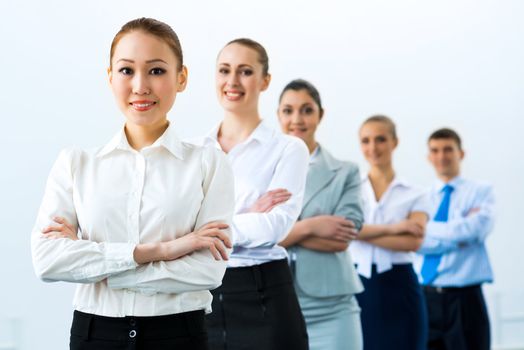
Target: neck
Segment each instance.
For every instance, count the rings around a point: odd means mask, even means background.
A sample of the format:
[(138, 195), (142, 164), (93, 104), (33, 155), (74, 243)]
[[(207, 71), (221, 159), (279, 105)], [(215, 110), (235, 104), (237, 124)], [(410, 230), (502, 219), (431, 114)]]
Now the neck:
[(458, 176), (459, 176), (459, 173), (455, 173), (453, 174), (438, 174), (438, 178), (443, 182), (447, 184), (448, 183), (452, 181), (452, 180)]
[(313, 140), (304, 140), (308, 149), (310, 154), (313, 154), (318, 145), (318, 144), (315, 139), (311, 139)]
[(379, 166), (373, 166), (370, 170), (368, 175), (371, 180), (376, 183), (377, 182), (386, 183), (388, 184), (392, 182), (395, 176), (395, 173), (393, 169), (391, 164), (387, 164), (389, 165)]
[(165, 131), (169, 125), (169, 121), (167, 119), (158, 124), (144, 126), (130, 123), (126, 123), (124, 130), (128, 141), (131, 147), (139, 152), (143, 148), (149, 146), (155, 142)]
[(260, 123), (261, 119), (257, 111), (253, 112), (255, 113), (249, 114), (244, 114), (226, 113), (223, 121), (220, 127), (218, 138), (221, 139), (225, 139), (230, 142), (239, 143), (247, 139)]

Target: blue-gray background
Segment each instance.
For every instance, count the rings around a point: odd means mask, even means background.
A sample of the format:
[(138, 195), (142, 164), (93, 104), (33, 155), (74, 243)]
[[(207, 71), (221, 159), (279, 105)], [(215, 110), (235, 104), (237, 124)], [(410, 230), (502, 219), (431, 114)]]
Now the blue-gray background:
[(494, 343), (499, 348), (524, 345), (524, 281), (522, 277), (524, 241), (520, 219), (524, 194), (523, 178), (524, 24), (524, 0), (442, 0), (437, 2), (399, 0), (343, 1), (268, 0), (264, 1), (111, 1), (1, 0), (0, 5), (0, 118), (1, 124), (0, 216), (2, 243), (0, 254), (0, 350), (13, 343), (17, 349), (67, 349), (74, 286), (66, 283), (44, 284), (33, 276), (29, 244), (29, 237), (50, 168), (60, 149), (67, 146), (91, 147), (104, 144), (122, 125), (123, 119), (114, 102), (107, 81), (108, 52), (112, 38), (121, 25), (131, 19), (143, 16), (155, 17), (170, 24), (180, 36), (190, 74), (188, 89), (178, 96), (170, 117), (182, 138), (201, 135), (218, 122), (222, 114), (214, 95), (214, 62), (218, 51), (227, 41), (240, 36), (253, 37), (268, 48), (273, 81), (261, 99), (261, 115), (276, 125), (277, 94), (289, 80), (299, 77), (311, 80), (320, 90), (327, 112), (319, 131), (319, 140), (338, 157), (356, 161), (366, 170), (356, 137), (359, 124), (372, 113), (385, 113), (398, 123), (400, 142), (395, 158), (396, 172), (415, 183), (428, 186), (433, 180), (433, 172), (426, 159), (425, 139), (433, 129), (443, 126), (455, 127), (463, 137), (466, 151), (463, 175), (493, 182), (497, 197), (497, 219), (495, 232), (487, 239), (497, 282), (485, 288), (492, 318)]

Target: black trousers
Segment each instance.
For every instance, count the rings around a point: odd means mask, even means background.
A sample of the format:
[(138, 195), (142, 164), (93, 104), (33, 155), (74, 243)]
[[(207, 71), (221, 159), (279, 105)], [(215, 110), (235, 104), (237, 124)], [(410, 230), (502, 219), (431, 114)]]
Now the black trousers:
[(394, 264), (391, 270), (381, 273), (377, 273), (376, 265), (372, 265), (372, 276), (368, 278), (360, 276), (365, 290), (356, 296), (361, 309), (361, 317), (364, 345), (364, 350), (424, 350), (427, 342), (427, 317), (423, 294), (416, 275), (411, 264)]
[(79, 350), (176, 350), (208, 350), (204, 310), (163, 316), (145, 317), (106, 317), (75, 311), (71, 328), (70, 349)]
[(227, 268), (222, 286), (212, 291), (213, 296), (212, 313), (206, 316), (210, 349), (215, 350), (308, 350), (308, 338), (305, 324), (293, 285), (291, 274), (286, 259), (248, 267)]
[(489, 319), (481, 287), (480, 285), (473, 286), (460, 288), (440, 288), (427, 286), (423, 287), (426, 301), (429, 318), (429, 329), (428, 350), (490, 350), (490, 330)]

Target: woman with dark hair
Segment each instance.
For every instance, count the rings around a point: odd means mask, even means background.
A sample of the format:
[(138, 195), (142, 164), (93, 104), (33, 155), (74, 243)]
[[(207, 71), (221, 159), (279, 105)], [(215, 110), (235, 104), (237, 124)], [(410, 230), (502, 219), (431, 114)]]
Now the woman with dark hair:
[(362, 310), (361, 315), (365, 350), (401, 349), (406, 350), (426, 350), (427, 328), (427, 319), (422, 291), (412, 265), (414, 253), (422, 243), (429, 210), (424, 191), (399, 178), (393, 167), (393, 154), (398, 142), (395, 124), (389, 117), (379, 115), (368, 118), (362, 125), (359, 132), (361, 150), (370, 167), (369, 172), (362, 182), (362, 194), (365, 222), (357, 240), (349, 247), (365, 289), (357, 298)]
[(61, 153), (51, 172), (32, 236), (32, 255), (36, 274), (45, 281), (65, 281), (78, 283), (74, 301), (75, 308), (70, 340), (70, 349), (208, 349), (204, 313), (211, 311), (211, 290), (220, 285), (231, 245), (228, 228), (233, 210), (233, 177), (230, 166), (221, 152), (180, 142), (167, 117), (178, 93), (185, 89), (187, 74), (178, 37), (167, 24), (150, 18), (141, 18), (126, 23), (115, 37), (111, 46), (108, 74), (115, 99), (126, 119), (124, 126), (106, 146), (88, 150), (66, 150)]
[(235, 213), (232, 224), (233, 238), (233, 249), (221, 287), (213, 291), (213, 312), (207, 320), (211, 349), (233, 349), (294, 350), (307, 349), (307, 333), (294, 288), (287, 260), (286, 250), (278, 244), (287, 234), (299, 215), (302, 203), (307, 167), (308, 152), (303, 142), (272, 129), (259, 115), (258, 102), (260, 94), (268, 88), (271, 76), (268, 71), (268, 56), (262, 45), (250, 39), (241, 38), (231, 41), (219, 52), (216, 65), (216, 88), (218, 100), (224, 111), (224, 119), (201, 142), (225, 151), (233, 169), (235, 180)]
[(322, 146), (316, 141), (316, 131), (324, 115), (319, 91), (308, 81), (297, 79), (286, 85), (280, 96), (278, 114), (281, 127), (284, 133), (301, 138), (308, 146), (310, 157), (303, 208), (298, 220), (285, 240), (280, 244), (288, 249), (294, 278), (295, 287), (307, 327), (310, 349), (315, 350), (355, 350), (362, 349), (362, 336), (360, 318), (360, 309), (354, 295), (362, 291), (362, 286), (347, 248), (362, 226), (363, 215), (360, 203), (360, 177), (358, 167), (355, 163), (341, 161), (335, 158)]

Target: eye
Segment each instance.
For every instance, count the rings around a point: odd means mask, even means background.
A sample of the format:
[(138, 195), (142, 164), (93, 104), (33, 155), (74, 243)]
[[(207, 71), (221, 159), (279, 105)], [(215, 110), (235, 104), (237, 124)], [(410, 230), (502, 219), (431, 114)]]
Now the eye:
[(132, 69), (128, 67), (123, 67), (119, 69), (119, 72), (123, 74), (124, 75), (130, 75), (134, 73)]
[(386, 137), (384, 136), (378, 136), (377, 138), (376, 136), (376, 140), (378, 143), (382, 143), (386, 142)]
[(288, 115), (292, 114), (292, 109), (287, 107), (286, 107), (281, 110), (284, 115)]
[(253, 74), (253, 70), (249, 69), (245, 69), (241, 71), (241, 74), (245, 76), (251, 76)]
[(218, 72), (221, 74), (227, 74), (229, 73), (229, 69), (225, 68), (219, 68)]
[(361, 139), (361, 144), (367, 144), (369, 143), (369, 139), (366, 137)]
[(156, 67), (157, 68), (152, 68), (149, 73), (149, 74), (154, 75), (162, 75), (166, 73), (166, 71), (165, 69)]
[(303, 109), (303, 113), (307, 115), (311, 115), (314, 111), (315, 110), (311, 107), (306, 107)]

